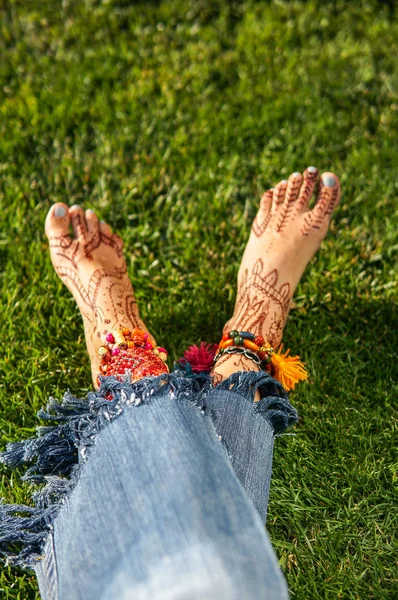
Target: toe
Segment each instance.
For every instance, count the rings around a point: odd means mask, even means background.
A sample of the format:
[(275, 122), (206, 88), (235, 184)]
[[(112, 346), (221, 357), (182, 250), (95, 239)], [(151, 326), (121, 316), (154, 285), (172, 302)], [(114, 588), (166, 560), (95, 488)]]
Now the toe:
[(57, 203), (52, 206), (47, 215), (45, 223), (45, 232), (48, 238), (60, 237), (64, 237), (69, 236), (69, 227), (70, 221), (68, 208), (66, 204), (62, 203)]
[(101, 220), (99, 224), (100, 228), (101, 234), (107, 237), (111, 237), (112, 233), (112, 230), (110, 226), (106, 222)]
[(116, 249), (119, 256), (123, 255), (122, 254), (123, 246), (123, 242), (117, 234), (113, 233), (111, 227), (104, 221), (100, 221), (99, 225), (101, 234), (101, 238), (104, 243)]
[(294, 172), (288, 179), (284, 202), (287, 206), (293, 203), (297, 200), (303, 179), (302, 174), (298, 172)]
[(121, 252), (122, 248), (123, 250), (124, 244), (122, 240), (117, 234), (113, 234), (112, 237), (113, 240), (117, 247)]
[(87, 233), (87, 229), (85, 221), (84, 210), (78, 205), (74, 205), (69, 208), (69, 213), (75, 238), (85, 237)]
[(322, 174), (320, 182), (319, 190), (316, 204), (313, 210), (318, 214), (329, 216), (331, 215), (334, 209), (338, 204), (340, 200), (340, 183), (338, 177), (333, 173), (327, 172)]
[(307, 208), (311, 199), (318, 177), (318, 170), (313, 166), (309, 166), (304, 172), (303, 176), (303, 180), (300, 191), (298, 199), (298, 205), (302, 208)]
[(287, 187), (287, 180), (282, 180), (275, 186), (273, 194), (272, 209), (274, 211), (278, 210), (278, 205), (282, 204), (284, 200)]
[(270, 217), (270, 212), (272, 203), (273, 195), (273, 188), (265, 192), (262, 197), (260, 202), (260, 206), (252, 225), (252, 230), (254, 234), (258, 237), (263, 233), (269, 221)]
[(99, 220), (96, 214), (92, 209), (89, 209), (85, 211), (85, 219), (87, 227), (89, 234), (97, 234), (99, 231)]
[(263, 195), (260, 202), (260, 211), (262, 211), (265, 215), (265, 213), (269, 213), (272, 203), (273, 196), (274, 190), (272, 189), (268, 189)]

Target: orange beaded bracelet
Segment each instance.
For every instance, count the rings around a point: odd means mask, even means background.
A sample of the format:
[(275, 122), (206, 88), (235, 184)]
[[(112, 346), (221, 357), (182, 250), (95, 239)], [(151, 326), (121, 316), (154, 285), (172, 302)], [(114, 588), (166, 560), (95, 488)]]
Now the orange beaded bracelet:
[(257, 336), (250, 332), (244, 331), (240, 332), (236, 330), (232, 330), (232, 331), (223, 335), (218, 347), (219, 351), (233, 346), (238, 347), (244, 347), (256, 353), (260, 359), (268, 365), (271, 360), (271, 356), (274, 350), (270, 345), (266, 345), (264, 338), (260, 335)]
[(258, 358), (258, 363), (261, 369), (268, 371), (274, 378), (281, 382), (284, 387), (287, 391), (293, 389), (298, 381), (307, 379), (308, 375), (303, 364), (300, 360), (300, 356), (289, 356), (290, 349), (283, 353), (283, 344), (280, 345), (277, 352), (269, 345), (267, 345), (262, 335), (255, 335), (250, 332), (233, 330), (228, 333), (224, 334), (218, 346), (218, 350), (214, 358), (213, 366), (223, 354), (236, 353), (243, 354), (254, 361), (254, 356), (249, 356), (253, 352)]

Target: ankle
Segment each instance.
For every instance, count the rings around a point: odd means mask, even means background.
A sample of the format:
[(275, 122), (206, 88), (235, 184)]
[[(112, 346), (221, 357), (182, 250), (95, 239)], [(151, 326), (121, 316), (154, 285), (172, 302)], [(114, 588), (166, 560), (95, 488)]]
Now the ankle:
[(242, 319), (240, 315), (238, 318), (232, 317), (223, 328), (223, 335), (233, 330), (242, 331), (248, 331), (256, 336), (261, 337), (264, 339), (265, 344), (270, 346), (274, 349), (277, 349), (281, 343), (283, 330), (285, 325), (285, 319), (279, 318), (280, 312), (276, 313), (272, 316), (266, 313), (262, 313), (259, 311), (255, 317)]
[[(213, 385), (216, 386), (236, 372), (248, 371), (258, 372), (262, 369), (251, 360), (242, 355), (232, 354), (226, 354), (218, 361), (210, 373)], [(255, 395), (255, 402), (261, 399), (258, 390)]]

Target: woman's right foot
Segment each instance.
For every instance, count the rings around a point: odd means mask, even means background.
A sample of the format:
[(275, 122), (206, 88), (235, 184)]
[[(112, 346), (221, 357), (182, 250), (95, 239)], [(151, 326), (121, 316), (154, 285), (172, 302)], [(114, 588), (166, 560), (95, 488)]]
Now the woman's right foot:
[(117, 235), (113, 234), (109, 225), (99, 221), (93, 210), (84, 210), (76, 204), (70, 208), (62, 203), (56, 203), (50, 210), (46, 218), (45, 229), (49, 242), (51, 259), (55, 270), (74, 297), (83, 317), (87, 347), (90, 358), (94, 385), (98, 388), (97, 379), (100, 361), (98, 355), (98, 348), (103, 344), (106, 334), (112, 330), (126, 327), (130, 329), (138, 328), (149, 333), (140, 317), (132, 286), (128, 277), (126, 265), (122, 249), (122, 241)]
[[(338, 205), (340, 198), (340, 185), (337, 176), (332, 173), (324, 173), (321, 177), (317, 198), (314, 207), (310, 208), (309, 204), (318, 179), (318, 173), (316, 167), (308, 167), (303, 173), (293, 173), (287, 181), (283, 180), (263, 195), (241, 263), (238, 275), (238, 292), (233, 316), (224, 326), (224, 333), (233, 330), (244, 330), (263, 336), (272, 347), (277, 348), (281, 342), (283, 329), (288, 315), (291, 299), (306, 266), (318, 249), (327, 233), (333, 210)], [(219, 360), (214, 369), (214, 378), (215, 384), (236, 370), (252, 370), (254, 364), (249, 360), (237, 359), (236, 355), (226, 355)]]

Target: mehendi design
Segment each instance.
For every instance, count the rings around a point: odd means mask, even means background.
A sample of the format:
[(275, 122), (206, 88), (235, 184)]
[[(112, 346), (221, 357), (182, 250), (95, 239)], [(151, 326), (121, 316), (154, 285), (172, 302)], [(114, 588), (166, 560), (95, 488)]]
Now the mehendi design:
[(338, 187), (333, 188), (333, 189), (331, 202), (330, 200), (328, 207), (325, 212), (325, 214), (329, 217), (330, 217), (338, 201), (339, 197), (339, 191)]
[[(260, 334), (275, 348), (279, 347), (289, 310), (293, 292), (306, 265), (317, 249), (326, 233), (331, 215), (340, 198), (340, 187), (337, 182), (326, 188), (321, 180), (315, 206), (310, 209), (309, 205), (319, 173), (315, 167), (308, 167), (302, 177), (295, 173), (288, 181), (282, 181), (273, 189), (268, 190), (262, 197), (259, 209), (253, 222), (250, 236), (238, 275), (239, 284), (233, 316), (226, 324), (222, 332), (226, 333), (233, 329), (250, 331), (256, 334)], [(245, 370), (247, 367), (231, 353), (220, 359), (215, 366), (213, 376), (218, 381), (218, 367), (228, 361), (233, 370)]]
[(291, 291), (289, 282), (278, 285), (279, 276), (277, 268), (265, 274), (264, 263), (262, 259), (257, 259), (251, 273), (246, 269), (239, 288), (233, 317), (225, 326), (224, 333), (232, 328), (260, 333), (266, 337), (271, 345), (276, 347), (279, 343), (290, 305)]
[(299, 190), (301, 186), (301, 180), (298, 180), (291, 182), (287, 189), (285, 194), (285, 198), (283, 204), (276, 215), (275, 231), (282, 232), (288, 223), (293, 212), (295, 207), (295, 203), (297, 196)]
[(296, 214), (302, 210), (306, 205), (307, 207), (312, 195), (315, 184), (318, 176), (317, 172), (311, 173), (313, 172), (306, 171), (301, 188), (299, 197), (296, 202)]
[[(268, 190), (261, 199), (260, 208), (253, 222), (252, 227), (252, 231), (256, 237), (260, 237), (264, 232), (270, 220), (272, 215), (270, 209), (270, 204), (272, 200), (273, 194), (273, 190)], [(268, 207), (268, 212), (266, 211)]]
[[(120, 326), (124, 325), (143, 326), (143, 322), (139, 317), (138, 309), (130, 283), (127, 279), (127, 270), (123, 256), (122, 246), (117, 235), (107, 235), (99, 231), (74, 239), (69, 235), (49, 237), (54, 267), (57, 273), (73, 293), (82, 311), (83, 315), (93, 327), (97, 336), (101, 335), (102, 328), (106, 325)], [(91, 275), (87, 284), (83, 284), (77, 263), (84, 259), (94, 261), (93, 253), (102, 243), (115, 251), (115, 266), (108, 268), (98, 268)], [(74, 215), (72, 219), (77, 232), (84, 230), (80, 215)], [(61, 264), (57, 264), (57, 258), (60, 259)], [(69, 262), (69, 266), (65, 266), (65, 261)], [(101, 293), (101, 301), (97, 300)], [(87, 268), (83, 271), (87, 274)], [(109, 261), (110, 266), (113, 261)]]
[(217, 372), (212, 371), (210, 375), (213, 387), (215, 387), (224, 380), (224, 378), (222, 374)]

